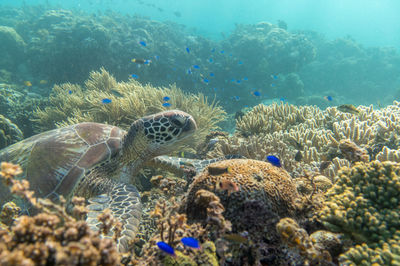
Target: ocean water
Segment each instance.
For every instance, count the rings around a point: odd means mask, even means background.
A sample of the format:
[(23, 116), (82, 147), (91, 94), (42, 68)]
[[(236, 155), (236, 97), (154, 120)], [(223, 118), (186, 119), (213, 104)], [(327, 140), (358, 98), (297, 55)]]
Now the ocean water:
[[(88, 203), (100, 210), (114, 200), (113, 213), (118, 219), (120, 208), (132, 219), (119, 219), (130, 228), (122, 232), (132, 241), (130, 230), (138, 233), (134, 247), (129, 245), (133, 265), (177, 265), (183, 260), (204, 265), (362, 265), (399, 265), (400, 136), (400, 2), (396, 0), (230, 0), (50, 0), (44, 1), (0, 0), (0, 163), (7, 161), (20, 164), (35, 193), (41, 196), (57, 199), (60, 193), (69, 200), (76, 185), (85, 197), (89, 188), (94, 193), (107, 193)], [(113, 245), (103, 244), (107, 252), (86, 240), (97, 237), (87, 231), (77, 236), (73, 227), (83, 226), (59, 211), (44, 210), (69, 223), (53, 225), (52, 217), (14, 219), (19, 215), (28, 213), (35, 202), (17, 201), (23, 210), (5, 204), (0, 215), (0, 265), (17, 265), (23, 263), (22, 258), (51, 265), (73, 265), (84, 258), (96, 265), (109, 261), (112, 266), (121, 260)], [(179, 108), (191, 114), (167, 112), (160, 117), (136, 120), (147, 114)], [(2, 163), (1, 175), (15, 181), (16, 168)], [(0, 205), (12, 199), (8, 189), (0, 181)], [(51, 132), (55, 128), (87, 121), (104, 123), (109, 125), (84, 125)], [(142, 161), (151, 161), (167, 170), (150, 167), (138, 174)], [(115, 183), (101, 180), (113, 175), (120, 177)], [(125, 131), (112, 129), (110, 124), (131, 132), (124, 138)], [(48, 246), (55, 241), (61, 243), (57, 249)], [(114, 135), (105, 143), (107, 131)], [(181, 157), (158, 157), (154, 155), (173, 155)], [(31, 235), (25, 238), (25, 226)]]

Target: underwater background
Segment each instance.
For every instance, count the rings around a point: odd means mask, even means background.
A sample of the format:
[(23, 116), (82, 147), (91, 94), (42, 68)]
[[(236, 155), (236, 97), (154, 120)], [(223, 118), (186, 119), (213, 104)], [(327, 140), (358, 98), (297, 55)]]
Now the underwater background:
[[(90, 121), (115, 125), (126, 131), (133, 122), (147, 115), (167, 110), (179, 109), (192, 115), (198, 128), (188, 145), (178, 145), (170, 158), (159, 157), (157, 162), (168, 170), (147, 166), (131, 180), (141, 193), (142, 217), (130, 254), (121, 255), (110, 240), (101, 238), (86, 226), (83, 220), (59, 209), (50, 211), (47, 205), (33, 205), (46, 215), (16, 219), (22, 212), (12, 201), (5, 203), (0, 214), (0, 265), (90, 265), (161, 265), (400, 265), (400, 19), (400, 2), (393, 0), (322, 1), (306, 0), (193, 1), (189, 0), (98, 0), (44, 1), (0, 0), (0, 163), (3, 151), (22, 148), (13, 154), (15, 161), (30, 162), (31, 147), (12, 145), (37, 134), (57, 128)], [(21, 173), (18, 167), (4, 164), (0, 172), (8, 183)], [(25, 185), (12, 181), (15, 194), (26, 196)], [(106, 217), (103, 222), (111, 226), (115, 221)]]

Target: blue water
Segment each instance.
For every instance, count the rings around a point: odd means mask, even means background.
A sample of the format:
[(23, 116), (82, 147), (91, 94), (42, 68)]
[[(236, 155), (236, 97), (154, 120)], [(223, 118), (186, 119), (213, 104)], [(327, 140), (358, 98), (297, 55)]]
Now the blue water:
[[(146, 0), (140, 1), (128, 0), (91, 0), (85, 1), (79, 0), (61, 1), (63, 0), (33, 1), (1, 0), (0, 5), (10, 5), (17, 6), (24, 2), (29, 5), (40, 4), (49, 4), (66, 8), (75, 8), (90, 12), (103, 11), (109, 9), (129, 14), (137, 14), (161, 21), (174, 21), (188, 26), (197, 28), (199, 33), (212, 38), (221, 39), (221, 33), (227, 34), (233, 30), (236, 23), (256, 23), (260, 21), (268, 21), (274, 23), (278, 20), (284, 20), (291, 29), (315, 30), (332, 39), (349, 35), (365, 46), (392, 46), (400, 49), (400, 1), (394, 0), (288, 0), (249, 0), (245, 1), (239, 0), (168, 0), (150, 1)], [(177, 17), (173, 12), (180, 12), (182, 17)], [(162, 13), (157, 8), (163, 9)]]

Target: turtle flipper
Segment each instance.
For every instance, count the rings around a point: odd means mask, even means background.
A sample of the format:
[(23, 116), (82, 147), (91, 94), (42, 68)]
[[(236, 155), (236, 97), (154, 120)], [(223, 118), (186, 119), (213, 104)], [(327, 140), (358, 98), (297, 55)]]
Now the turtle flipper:
[(199, 159), (195, 159), (183, 158), (167, 156), (158, 156), (149, 161), (146, 165), (163, 168), (164, 169), (177, 174), (183, 174), (185, 169), (190, 167), (194, 169), (198, 173), (202, 171), (206, 167), (210, 164), (218, 161), (227, 160), (233, 159), (244, 158), (243, 156), (239, 155), (228, 155), (212, 159), (203, 160)]
[(89, 199), (89, 204), (87, 207), (89, 211), (87, 218), (87, 222), (92, 229), (99, 230), (100, 221), (96, 217), (106, 209), (110, 209), (114, 218), (118, 219), (122, 224), (122, 230), (121, 235), (118, 240), (118, 248), (120, 252), (128, 252), (130, 244), (135, 237), (140, 223), (142, 210), (139, 193), (135, 187), (131, 185), (122, 183), (115, 183), (115, 184), (108, 194), (102, 194)]

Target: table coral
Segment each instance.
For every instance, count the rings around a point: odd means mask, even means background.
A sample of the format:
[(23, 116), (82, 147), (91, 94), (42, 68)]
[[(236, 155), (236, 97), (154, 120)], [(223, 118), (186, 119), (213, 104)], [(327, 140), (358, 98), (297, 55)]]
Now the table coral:
[[(190, 185), (184, 207), (190, 221), (204, 221), (207, 217), (207, 210), (196, 201), (196, 194), (201, 190), (209, 190), (216, 194), (221, 200), (222, 205), (226, 208), (224, 215), (226, 219), (232, 222), (232, 227), (233, 231), (240, 232), (244, 230), (248, 231), (251, 236), (255, 238), (259, 238), (271, 233), (270, 226), (275, 224), (279, 219), (279, 217), (292, 216), (300, 209), (300, 196), (297, 192), (295, 184), (287, 172), (281, 168), (276, 167), (266, 162), (253, 160), (241, 159), (234, 159), (217, 162), (209, 165), (203, 172), (196, 176), (192, 184)], [(221, 188), (221, 183), (232, 183), (238, 185), (239, 191), (227, 191)], [(272, 233), (271, 238), (276, 237)]]

